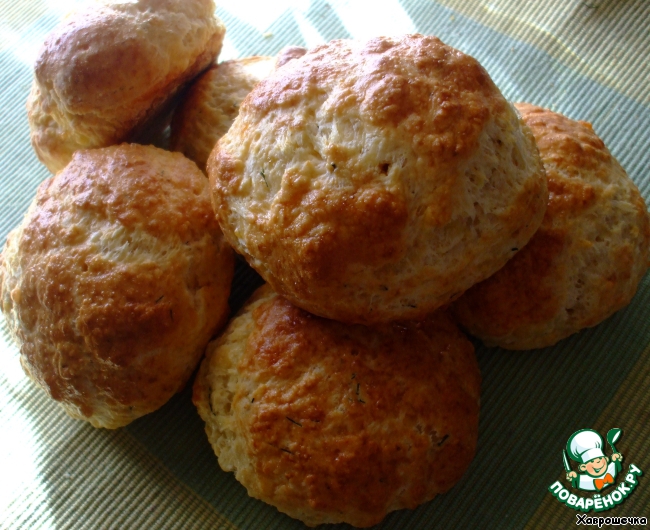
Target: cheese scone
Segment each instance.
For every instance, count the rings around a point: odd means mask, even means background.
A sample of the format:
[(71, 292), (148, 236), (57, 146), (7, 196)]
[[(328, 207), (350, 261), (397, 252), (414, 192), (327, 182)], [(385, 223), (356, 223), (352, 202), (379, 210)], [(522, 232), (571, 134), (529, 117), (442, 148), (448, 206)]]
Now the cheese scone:
[(175, 151), (179, 151), (192, 160), (204, 171), (209, 156), (217, 141), (228, 131), (238, 114), (241, 103), (257, 84), (275, 69), (306, 53), (306, 48), (290, 46), (280, 51), (276, 57), (266, 56), (255, 56), (232, 60), (213, 65), (194, 82), (185, 96), (183, 101), (175, 111), (171, 126), (170, 148)]
[(219, 338), (211, 343), (194, 384), (193, 400), (206, 424), (206, 432), (223, 470), (232, 471), (252, 496), (309, 525), (343, 522), (362, 527), (378, 524), (388, 512), (417, 506), (448, 490), (461, 478), (474, 456), (478, 431), (480, 374), (472, 345), (444, 313), (438, 312), (419, 322), (404, 322), (372, 327), (345, 324), (312, 315), (290, 304), (267, 285), (260, 288)]
[(180, 88), (212, 63), (220, 52), (226, 28), (214, 15), (215, 5), (212, 0), (135, 0), (98, 3), (67, 18), (48, 35), (35, 63), (34, 80), (27, 104), (32, 144), (40, 160), (54, 173), (63, 168), (78, 149), (113, 145), (125, 140), (155, 114)]
[(194, 163), (180, 155), (148, 146), (124, 144), (107, 148), (77, 151), (67, 168), (43, 182), (21, 225), (9, 234), (0, 265), (0, 303), (10, 331), (19, 347), (21, 363), (27, 375), (75, 418), (86, 420), (96, 427), (117, 428), (160, 407), (186, 384), (213, 335), (227, 319), (229, 292), (234, 269), (234, 254), (223, 238), (211, 209), (207, 180)]
[(213, 66), (200, 76), (188, 91), (183, 101), (176, 110), (171, 125), (170, 149), (181, 152), (196, 163), (198, 167), (204, 171), (207, 160), (217, 141), (227, 132), (238, 113), (240, 104), (255, 86), (275, 68), (277, 58), (268, 56), (255, 56), (242, 59), (227, 61)]
[(212, 152), (208, 165), (215, 211), (227, 239), (277, 292), (308, 312), (346, 322), (367, 324), (422, 317), (452, 300), (474, 284), (494, 274), (530, 238), (540, 224), (548, 200), (546, 180), (532, 134), (477, 61), (431, 36), (409, 35), (398, 38), (381, 37), (365, 42), (339, 40), (322, 45), (280, 67), (259, 83), (242, 103), (237, 119)]
[(495, 275), (472, 288), (454, 304), (453, 311), (466, 329), (489, 345), (518, 350), (547, 347), (582, 329), (596, 325), (629, 303), (649, 265), (650, 223), (647, 208), (636, 186), (587, 122), (573, 120), (552, 111), (525, 103), (515, 105), (535, 136), (548, 178), (549, 202), (542, 225), (527, 245)]

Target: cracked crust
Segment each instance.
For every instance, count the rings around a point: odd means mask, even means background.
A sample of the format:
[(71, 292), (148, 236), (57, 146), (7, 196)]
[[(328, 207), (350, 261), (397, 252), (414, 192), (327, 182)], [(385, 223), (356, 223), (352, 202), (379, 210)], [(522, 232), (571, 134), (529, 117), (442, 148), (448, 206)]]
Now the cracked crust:
[(227, 302), (234, 266), (233, 253), (224, 240), (212, 213), (207, 180), (194, 164), (182, 156), (150, 147), (125, 144), (108, 148), (78, 151), (65, 169), (43, 183), (22, 224), (9, 235), (0, 266), (2, 308), (10, 330), (20, 348), (21, 362), (27, 374), (71, 415), (88, 421), (96, 427), (117, 428), (161, 406), (184, 386), (201, 357), (207, 343), (229, 314)]
[(377, 38), (365, 43), (343, 40), (330, 42), (284, 65), (260, 83), (245, 100), (231, 129), (217, 144), (208, 163), (215, 209), (226, 238), (279, 293), (311, 313), (352, 323), (374, 323), (425, 316), (497, 270), (512, 256), (511, 248), (524, 246), (541, 222), (548, 197), (542, 165), (532, 135), (477, 61), (432, 37), (409, 35), (398, 38)]
[(474, 456), (478, 429), (480, 376), (472, 345), (442, 311), (420, 322), (404, 322), (375, 327), (345, 324), (306, 314), (265, 286), (259, 289), (218, 340), (211, 343), (194, 385), (193, 400), (206, 424), (206, 431), (223, 470), (234, 472), (249, 494), (310, 525), (345, 522), (358, 526), (372, 526), (393, 510), (412, 508), (450, 489), (462, 476)]
[(515, 105), (535, 136), (548, 177), (549, 203), (542, 225), (528, 244), (496, 274), (471, 289), (453, 305), (453, 310), (461, 324), (487, 344), (512, 349), (529, 349), (549, 346), (584, 328), (594, 326), (629, 303), (648, 267), (650, 240), (650, 221), (644, 201), (635, 185), (587, 122), (572, 120), (552, 111), (524, 103)]
[(226, 28), (214, 15), (215, 6), (213, 0), (139, 0), (134, 2), (107, 2), (88, 8), (68, 18), (47, 37), (35, 64), (35, 77), (27, 105), (32, 144), (40, 160), (54, 173), (63, 168), (78, 149), (113, 145), (125, 140), (131, 132), (152, 117), (177, 90), (213, 62), (220, 52)]

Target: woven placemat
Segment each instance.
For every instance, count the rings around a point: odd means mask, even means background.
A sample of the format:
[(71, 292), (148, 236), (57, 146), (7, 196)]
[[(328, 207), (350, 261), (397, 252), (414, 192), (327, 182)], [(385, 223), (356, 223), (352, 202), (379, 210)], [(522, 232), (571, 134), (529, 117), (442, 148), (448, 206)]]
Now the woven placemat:
[[(311, 47), (334, 38), (359, 38), (413, 32), (438, 35), (446, 43), (474, 56), (485, 66), (508, 99), (534, 103), (591, 122), (650, 203), (650, 7), (650, 1), (548, 1), (542, 2), (448, 0), (338, 1), (319, 0), (262, 2), (221, 1), (216, 12), (228, 28), (222, 59), (258, 54), (274, 54), (287, 44)], [(646, 275), (632, 303), (602, 324), (568, 338), (552, 348), (522, 353), (476, 347), (483, 378), (479, 444), (476, 458), (460, 483), (447, 493), (415, 510), (392, 513), (378, 527), (392, 529), (469, 528), (566, 528), (575, 526), (576, 512), (558, 501), (547, 489), (557, 480), (568, 487), (560, 454), (572, 432), (589, 427), (603, 434), (615, 426), (624, 430), (618, 449), (629, 463), (650, 471), (650, 275)], [(160, 410), (118, 431), (97, 430), (67, 417), (58, 406), (33, 387), (22, 372), (4, 320), (0, 319), (0, 422), (2, 426), (0, 471), (0, 528), (303, 528), (302, 524), (247, 496), (245, 489), (219, 468), (186, 388)], [(0, 0), (0, 244), (20, 221), (40, 182), (49, 175), (31, 150), (24, 104), (31, 84), (33, 59), (46, 34), (80, 1), (61, 2)], [(634, 493), (615, 509), (597, 515), (646, 516), (650, 515), (650, 478), (642, 476)], [(235, 311), (262, 280), (243, 262), (239, 262), (230, 302)]]

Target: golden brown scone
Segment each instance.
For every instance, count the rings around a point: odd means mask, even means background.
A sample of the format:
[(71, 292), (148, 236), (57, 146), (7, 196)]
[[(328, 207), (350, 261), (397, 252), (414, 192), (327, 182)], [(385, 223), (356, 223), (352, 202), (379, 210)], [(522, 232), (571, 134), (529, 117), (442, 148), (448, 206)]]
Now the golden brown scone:
[(404, 322), (375, 327), (345, 324), (310, 315), (263, 285), (218, 339), (210, 344), (194, 385), (193, 400), (206, 424), (206, 431), (223, 470), (232, 471), (251, 495), (310, 525), (343, 522), (363, 527), (378, 523), (390, 511), (415, 507), (450, 489), (462, 476), (474, 456), (478, 429), (480, 375), (472, 345), (442, 311), (421, 322)]
[(170, 146), (172, 150), (179, 151), (192, 160), (204, 171), (207, 160), (216, 143), (228, 130), (238, 113), (240, 104), (260, 80), (268, 75), (276, 67), (276, 57), (255, 56), (237, 60), (227, 61), (211, 67), (190, 88), (183, 102), (176, 110), (172, 121)]
[(226, 28), (214, 15), (215, 6), (213, 0), (137, 0), (126, 2), (105, 2), (82, 11), (68, 18), (47, 37), (35, 65), (35, 78), (27, 104), (32, 144), (40, 160), (54, 173), (64, 167), (77, 149), (114, 145), (126, 139), (133, 130), (147, 120), (184, 84), (212, 63), (220, 51)]
[(217, 144), (208, 164), (215, 209), (226, 238), (278, 292), (309, 312), (346, 322), (373, 323), (422, 317), (501, 268), (513, 254), (512, 248), (523, 246), (539, 226), (547, 201), (546, 181), (532, 135), (477, 61), (432, 37), (409, 35), (398, 38), (377, 38), (365, 43), (342, 40), (323, 45), (277, 69), (251, 92), (229, 132)]
[(73, 417), (86, 420), (96, 427), (116, 428), (158, 408), (184, 386), (201, 357), (209, 340), (228, 316), (227, 301), (234, 268), (233, 253), (224, 240), (212, 213), (207, 179), (193, 163), (182, 156), (149, 146), (125, 145), (76, 152), (70, 164), (55, 176), (43, 182), (22, 224), (9, 235), (0, 266), (2, 311), (20, 349), (23, 370)]
[(454, 311), (462, 325), (488, 345), (520, 350), (549, 346), (580, 330), (597, 324), (630, 302), (648, 266), (650, 239), (650, 221), (644, 201), (635, 185), (587, 122), (572, 120), (552, 111), (528, 104), (516, 104), (517, 108), (535, 136), (548, 178), (549, 204), (541, 227), (528, 244), (499, 272), (471, 289), (453, 305)]

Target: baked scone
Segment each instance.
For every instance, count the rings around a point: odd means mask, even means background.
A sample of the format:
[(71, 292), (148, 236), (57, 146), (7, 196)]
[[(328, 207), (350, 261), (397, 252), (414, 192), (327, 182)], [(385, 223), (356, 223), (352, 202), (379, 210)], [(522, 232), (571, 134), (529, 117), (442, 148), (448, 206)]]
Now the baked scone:
[(40, 160), (54, 173), (63, 168), (77, 149), (114, 145), (128, 138), (134, 129), (150, 119), (179, 88), (207, 67), (219, 54), (226, 29), (214, 15), (215, 5), (212, 0), (135, 0), (127, 2), (119, 1), (99, 3), (68, 18), (48, 36), (35, 63), (35, 77), (27, 104), (32, 144)]
[(364, 43), (346, 40), (331, 41), (284, 65), (256, 86), (242, 104), (237, 119), (216, 146), (207, 164), (215, 209), (226, 238), (276, 290), (297, 305), (314, 314), (351, 323), (375, 323), (422, 317), (501, 268), (517, 249), (525, 244), (540, 224), (547, 201), (546, 179), (532, 135), (477, 61), (429, 36), (407, 35), (400, 38), (377, 38)]
[(260, 288), (219, 338), (211, 343), (194, 384), (193, 400), (206, 424), (207, 434), (223, 470), (232, 471), (252, 496), (309, 525), (344, 522), (361, 527), (375, 525), (390, 511), (415, 507), (450, 489), (462, 476), (475, 454), (478, 429), (480, 375), (472, 345), (442, 311), (420, 322), (405, 322), (373, 327), (345, 324), (311, 315), (279, 296), (267, 285)]
[(258, 82), (275, 69), (276, 58), (267, 56), (255, 56), (237, 60), (227, 61), (211, 67), (192, 85), (183, 101), (175, 111), (171, 126), (171, 137), (170, 146), (172, 150), (179, 151), (192, 160), (204, 171), (209, 156), (216, 143), (228, 130), (238, 113), (240, 104)]
[(149, 146), (125, 145), (76, 152), (70, 164), (55, 176), (43, 182), (21, 225), (9, 235), (0, 266), (0, 303), (9, 328), (20, 349), (21, 363), (27, 375), (63, 406), (71, 416), (89, 421), (95, 427), (117, 428), (160, 407), (186, 384), (214, 333), (225, 323), (229, 311), (227, 301), (234, 268), (234, 254), (224, 240), (212, 212), (207, 179), (194, 164), (178, 153), (172, 153)]
[(594, 326), (629, 303), (649, 265), (650, 223), (645, 203), (635, 185), (587, 122), (575, 121), (555, 112), (528, 104), (516, 104), (517, 108), (535, 136), (548, 178), (549, 202), (541, 227), (526, 246), (496, 274), (472, 288), (454, 304), (453, 309), (461, 324), (488, 345), (518, 350), (547, 347), (584, 328)]
[(227, 132), (237, 115), (242, 101), (263, 78), (269, 75), (274, 68), (282, 66), (288, 62), (305, 54), (307, 50), (301, 47), (291, 46), (283, 48), (276, 57), (264, 56), (256, 56), (227, 61), (211, 67), (199, 77), (188, 91), (183, 101), (176, 110), (171, 125), (171, 133), (170, 146), (172, 150), (179, 151), (192, 160), (204, 171), (209, 156), (218, 140)]

